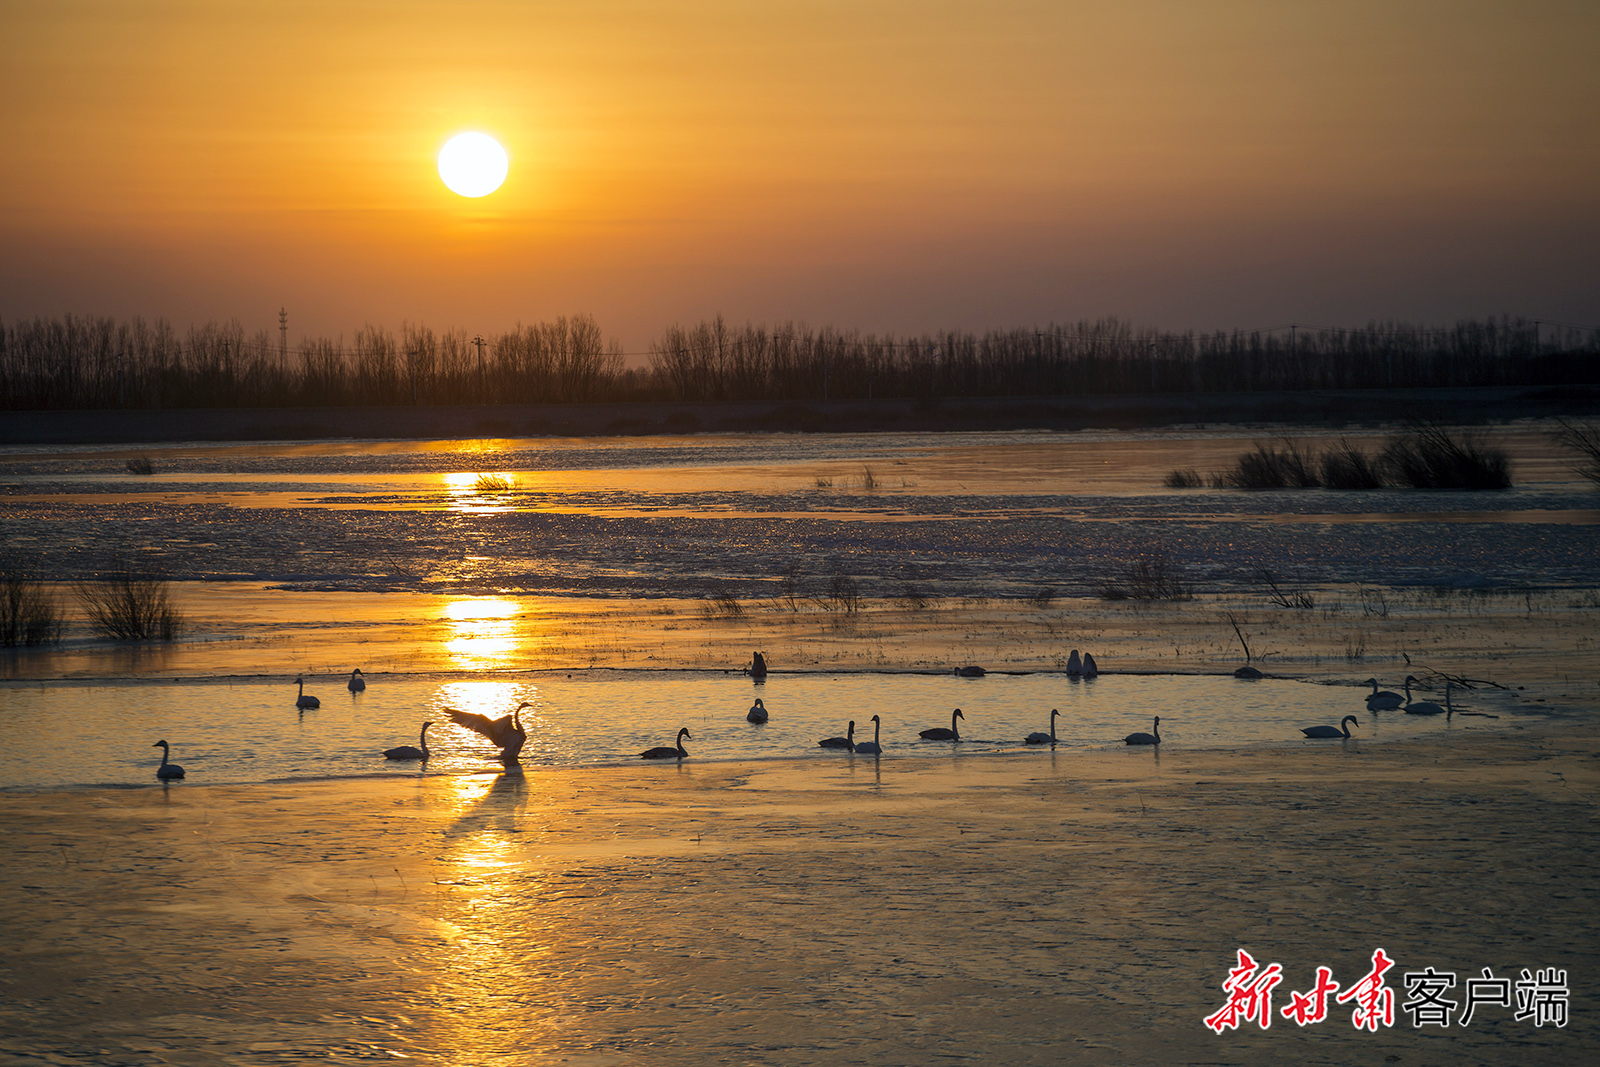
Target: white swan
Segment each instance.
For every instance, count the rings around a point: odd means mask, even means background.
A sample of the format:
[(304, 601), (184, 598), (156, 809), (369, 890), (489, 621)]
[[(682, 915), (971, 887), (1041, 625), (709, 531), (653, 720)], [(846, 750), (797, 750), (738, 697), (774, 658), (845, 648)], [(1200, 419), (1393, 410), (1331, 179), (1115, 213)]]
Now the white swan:
[(186, 773), (182, 766), (169, 762), (170, 748), (168, 742), (163, 739), (154, 743), (151, 747), (163, 747), (163, 755), (162, 762), (156, 770), (156, 777), (161, 780), (175, 780), (184, 778)]
[(364, 691), (366, 687), (366, 683), (362, 675), (361, 669), (355, 668), (346, 686), (351, 693), (358, 693)]
[(764, 724), (768, 722), (769, 715), (767, 709), (765, 709), (762, 699), (757, 698), (754, 704), (747, 713), (747, 721), (753, 724)]
[(1055, 729), (1055, 720), (1060, 714), (1057, 709), (1052, 709), (1050, 719), (1050, 728), (1049, 733), (1041, 733), (1037, 732), (1028, 734), (1024, 739), (1026, 744), (1057, 744), (1057, 739)]
[(1376, 678), (1370, 678), (1364, 683), (1372, 686), (1373, 692), (1365, 698), (1367, 709), (1372, 712), (1393, 710), (1399, 707), (1407, 698), (1391, 691), (1380, 691)]
[(303, 710), (320, 708), (320, 702), (319, 698), (304, 693), (304, 683), (303, 678), (297, 678), (297, 684), (299, 688), (296, 703), (297, 708)]
[(1124, 739), (1126, 745), (1156, 745), (1160, 743), (1159, 728), (1160, 716), (1155, 716), (1152, 733), (1135, 732), (1127, 735)]
[[(1450, 703), (1453, 683), (1447, 682), (1446, 689), (1446, 704), (1442, 706), (1435, 702), (1429, 701), (1407, 702), (1404, 707), (1405, 714), (1424, 715), (1453, 714), (1453, 708)], [(1408, 684), (1415, 679), (1408, 676), (1407, 680)], [(1409, 687), (1407, 691), (1409, 697)]]
[(855, 725), (853, 720), (848, 723), (847, 737), (832, 737), (823, 739), (818, 742), (820, 747), (835, 749), (842, 748), (854, 751), (856, 747), (853, 741), (853, 736)]
[(854, 751), (859, 754), (879, 755), (882, 751), (879, 739), (881, 724), (880, 716), (875, 714), (871, 719), (874, 724), (874, 741), (855, 744)]
[(1092, 654), (1086, 652), (1083, 657), (1082, 663), (1083, 675), (1085, 679), (1093, 678), (1097, 677), (1098, 673), (1097, 665)]
[(426, 732), (433, 722), (429, 721), (422, 724), (418, 747), (406, 745), (386, 750), (383, 754), (387, 760), (416, 760), (427, 761), (431, 755), (426, 743)]
[(456, 724), (472, 730), (489, 739), (501, 749), (500, 760), (507, 763), (517, 762), (520, 752), (526, 741), (527, 733), (520, 721), (520, 710), (530, 706), (532, 702), (524, 701), (511, 713), (493, 720), (482, 714), (461, 712), (448, 707), (443, 709)]
[(641, 759), (681, 759), (687, 757), (688, 753), (682, 744), (683, 739), (692, 738), (687, 727), (682, 727), (678, 732), (676, 739), (675, 747), (658, 746), (651, 748), (640, 754)]
[(933, 740), (961, 741), (957, 724), (957, 719), (964, 719), (964, 714), (959, 707), (952, 712), (951, 725), (948, 729), (941, 727), (931, 728), (920, 731), (919, 736), (924, 739)]
[(1342, 719), (1339, 727), (1320, 725), (1306, 728), (1302, 728), (1302, 733), (1309, 738), (1337, 738), (1342, 737), (1347, 739), (1352, 736), (1346, 723), (1359, 725), (1359, 720), (1353, 715), (1347, 715)]

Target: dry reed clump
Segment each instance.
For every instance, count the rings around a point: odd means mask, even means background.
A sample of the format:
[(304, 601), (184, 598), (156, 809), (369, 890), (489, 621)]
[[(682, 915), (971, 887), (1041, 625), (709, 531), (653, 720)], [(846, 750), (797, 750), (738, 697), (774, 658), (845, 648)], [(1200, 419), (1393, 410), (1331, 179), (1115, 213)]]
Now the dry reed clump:
[[(1386, 484), (1425, 489), (1503, 489), (1511, 486), (1509, 456), (1502, 450), (1489, 447), (1472, 431), (1453, 432), (1436, 424), (1418, 422), (1373, 458), (1346, 439), (1317, 455), (1285, 438), (1278, 449), (1257, 442), (1254, 451), (1239, 456), (1233, 468), (1212, 474), (1209, 481), (1213, 488), (1267, 489), (1328, 487), (1332, 489), (1365, 490), (1381, 488)], [(1189, 487), (1194, 471), (1173, 471), (1164, 480), (1168, 487)], [(1600, 432), (1596, 433), (1596, 445), (1600, 448)]]
[(182, 630), (183, 616), (172, 601), (168, 580), (157, 575), (136, 573), (120, 568), (101, 580), (77, 582), (73, 588), (91, 626), (103, 637), (118, 640), (174, 640)]
[(1404, 436), (1390, 443), (1380, 456), (1380, 463), (1393, 480), (1413, 488), (1490, 490), (1510, 488), (1510, 457), (1503, 450), (1487, 447), (1479, 435), (1471, 431), (1453, 434), (1444, 427), (1433, 424), (1418, 424), (1410, 429)]
[(733, 594), (713, 594), (702, 606), (702, 614), (708, 619), (734, 619), (743, 618), (746, 613), (745, 608)]
[(514, 482), (502, 474), (478, 474), (473, 484), (474, 491), (481, 493), (508, 491), (514, 487)]
[(874, 491), (880, 486), (880, 482), (871, 466), (863, 464), (862, 471), (861, 486), (864, 491)]
[(1320, 486), (1314, 456), (1288, 439), (1283, 439), (1281, 449), (1272, 449), (1258, 442), (1254, 451), (1239, 457), (1233, 470), (1225, 472), (1224, 479), (1229, 487), (1243, 489), (1313, 488)]
[(130, 474), (144, 476), (153, 475), (153, 464), (147, 455), (128, 459), (125, 463), (125, 468)]
[(1198, 488), (1205, 485), (1205, 481), (1202, 475), (1194, 468), (1174, 469), (1168, 473), (1163, 481), (1164, 487), (1177, 489), (1192, 488)]
[(1105, 600), (1176, 601), (1193, 599), (1192, 588), (1183, 575), (1180, 567), (1164, 552), (1158, 552), (1125, 565), (1117, 576), (1103, 581), (1097, 588), (1097, 596)]
[(1381, 488), (1383, 484), (1378, 462), (1344, 438), (1339, 443), (1320, 457), (1321, 481), (1328, 489), (1363, 490)]
[(65, 625), (59, 605), (39, 581), (21, 575), (6, 574), (0, 577), (0, 646), (10, 647), (43, 645), (59, 642)]
[(1579, 458), (1569, 467), (1573, 472), (1600, 487), (1600, 423), (1575, 423), (1562, 419), (1557, 421), (1560, 429), (1551, 434), (1555, 442), (1577, 453)]

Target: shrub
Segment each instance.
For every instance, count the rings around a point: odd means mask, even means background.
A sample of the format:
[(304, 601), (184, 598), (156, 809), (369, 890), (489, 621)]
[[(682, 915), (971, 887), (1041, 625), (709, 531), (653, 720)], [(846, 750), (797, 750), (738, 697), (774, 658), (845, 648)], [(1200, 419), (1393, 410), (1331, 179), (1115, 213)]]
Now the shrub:
[(34, 646), (59, 642), (63, 631), (63, 620), (59, 605), (38, 581), (18, 575), (6, 574), (0, 577), (0, 647)]
[(121, 568), (100, 580), (75, 583), (75, 592), (91, 625), (103, 637), (120, 640), (173, 640), (179, 635), (183, 617), (171, 600), (168, 580), (156, 575), (135, 573)]
[(1199, 472), (1193, 468), (1185, 468), (1183, 469), (1176, 469), (1168, 473), (1164, 480), (1164, 486), (1168, 488), (1181, 489), (1202, 487), (1205, 483)]
[(1560, 429), (1551, 435), (1557, 443), (1578, 453), (1578, 459), (1569, 467), (1573, 472), (1600, 487), (1600, 423), (1579, 424), (1557, 419)]
[(1383, 468), (1395, 481), (1420, 489), (1505, 489), (1511, 486), (1509, 456), (1502, 450), (1487, 447), (1478, 435), (1470, 431), (1455, 434), (1440, 425), (1421, 423), (1388, 445), (1379, 459)]
[(1106, 600), (1192, 600), (1192, 592), (1179, 567), (1163, 552), (1156, 552), (1150, 556), (1133, 561), (1125, 566), (1116, 577), (1101, 583), (1096, 594)]

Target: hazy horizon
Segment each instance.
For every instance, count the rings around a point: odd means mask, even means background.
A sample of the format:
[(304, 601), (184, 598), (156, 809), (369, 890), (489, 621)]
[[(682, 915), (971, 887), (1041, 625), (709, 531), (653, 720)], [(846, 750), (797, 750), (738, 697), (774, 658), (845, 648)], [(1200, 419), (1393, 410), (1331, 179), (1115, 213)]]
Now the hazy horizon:
[[(1113, 315), (1158, 329), (1235, 329), (1297, 321), (1349, 327), (1389, 318), (1434, 325), (1504, 313), (1590, 325), (1600, 321), (1592, 251), (1600, 234), (1600, 70), (1592, 61), (1600, 10), (1574, 3), (1404, 5), (1147, 0), (1108, 10), (1085, 4), (770, 3), (412, 4), (64, 4), (9, 0), (0, 11), (12, 53), (0, 75), (8, 153), (0, 172), (0, 318), (69, 313), (227, 322), (276, 333), (278, 308), (289, 309), (291, 340), (407, 321), (479, 332), (584, 312), (635, 353), (673, 323), (798, 321), (878, 332), (1000, 329)], [(481, 201), (458, 198), (438, 181), (433, 158), (448, 136), (470, 128), (493, 134), (512, 156), (507, 184)]]

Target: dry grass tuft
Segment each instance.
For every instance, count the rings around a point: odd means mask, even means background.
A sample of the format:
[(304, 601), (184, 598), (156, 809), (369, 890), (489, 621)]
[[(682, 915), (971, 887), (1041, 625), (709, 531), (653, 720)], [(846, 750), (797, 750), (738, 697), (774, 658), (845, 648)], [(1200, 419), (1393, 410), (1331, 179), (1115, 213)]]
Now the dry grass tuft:
[(151, 573), (140, 574), (124, 567), (99, 580), (75, 583), (74, 590), (91, 626), (103, 637), (118, 640), (173, 640), (180, 634), (184, 617), (172, 601), (169, 582), (163, 577)]
[(60, 641), (64, 627), (62, 613), (57, 602), (38, 581), (16, 574), (0, 575), (0, 646), (12, 647), (45, 645)]

